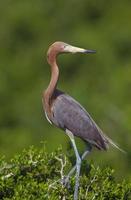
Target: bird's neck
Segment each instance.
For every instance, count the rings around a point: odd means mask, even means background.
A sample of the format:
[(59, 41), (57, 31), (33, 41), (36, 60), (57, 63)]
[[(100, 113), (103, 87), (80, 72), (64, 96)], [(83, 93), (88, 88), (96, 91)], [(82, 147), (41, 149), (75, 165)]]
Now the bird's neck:
[(54, 61), (51, 65), (51, 77), (50, 82), (47, 88), (44, 93), (44, 100), (45, 108), (50, 107), (53, 99), (52, 98), (54, 93), (57, 86), (57, 84), (59, 76), (59, 71), (56, 61)]

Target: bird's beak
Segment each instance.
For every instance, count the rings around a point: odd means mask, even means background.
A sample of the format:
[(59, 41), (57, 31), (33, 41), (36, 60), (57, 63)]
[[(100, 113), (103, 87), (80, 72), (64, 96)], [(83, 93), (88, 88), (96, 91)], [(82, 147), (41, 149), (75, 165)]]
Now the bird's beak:
[(69, 45), (67, 45), (66, 47), (65, 45), (64, 52), (75, 53), (88, 53), (86, 54), (91, 53), (96, 53), (96, 51), (94, 50), (89, 50), (77, 47)]

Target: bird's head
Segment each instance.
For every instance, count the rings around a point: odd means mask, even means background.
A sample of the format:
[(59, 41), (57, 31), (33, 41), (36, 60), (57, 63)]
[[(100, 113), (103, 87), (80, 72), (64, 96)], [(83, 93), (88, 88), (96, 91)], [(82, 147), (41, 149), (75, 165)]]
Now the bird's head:
[(65, 53), (74, 53), (72, 54), (77, 53), (87, 53), (85, 54), (92, 53), (96, 53), (96, 51), (94, 50), (89, 50), (73, 46), (63, 42), (59, 41), (58, 41), (54, 43), (49, 47), (47, 54), (48, 60), (51, 59), (52, 59), (58, 55), (58, 54)]

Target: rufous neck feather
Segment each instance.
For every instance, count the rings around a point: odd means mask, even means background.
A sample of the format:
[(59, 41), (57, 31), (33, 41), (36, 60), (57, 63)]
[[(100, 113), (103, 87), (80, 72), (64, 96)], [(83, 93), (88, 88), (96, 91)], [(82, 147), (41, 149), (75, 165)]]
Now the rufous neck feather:
[(57, 86), (57, 84), (59, 76), (59, 71), (56, 61), (56, 55), (52, 52), (51, 51), (49, 55), (48, 53), (48, 63), (50, 64), (51, 68), (51, 77), (50, 82), (47, 88), (44, 93), (44, 101), (45, 107), (47, 111), (48, 112), (49, 112), (51, 104), (53, 99), (52, 98), (54, 93)]

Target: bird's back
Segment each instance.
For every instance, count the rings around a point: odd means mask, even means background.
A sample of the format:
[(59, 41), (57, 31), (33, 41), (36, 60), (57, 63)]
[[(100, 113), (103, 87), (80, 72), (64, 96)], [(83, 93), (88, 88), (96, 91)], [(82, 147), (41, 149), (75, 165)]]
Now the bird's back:
[(60, 90), (56, 90), (54, 100), (52, 106), (52, 117), (51, 121), (58, 127), (66, 131), (67, 130), (71, 131), (75, 136), (79, 137), (85, 141), (86, 141), (95, 146), (99, 149), (103, 149), (106, 150), (108, 146), (108, 140), (94, 121), (90, 116), (89, 114), (78, 102), (68, 95), (59, 91)]

